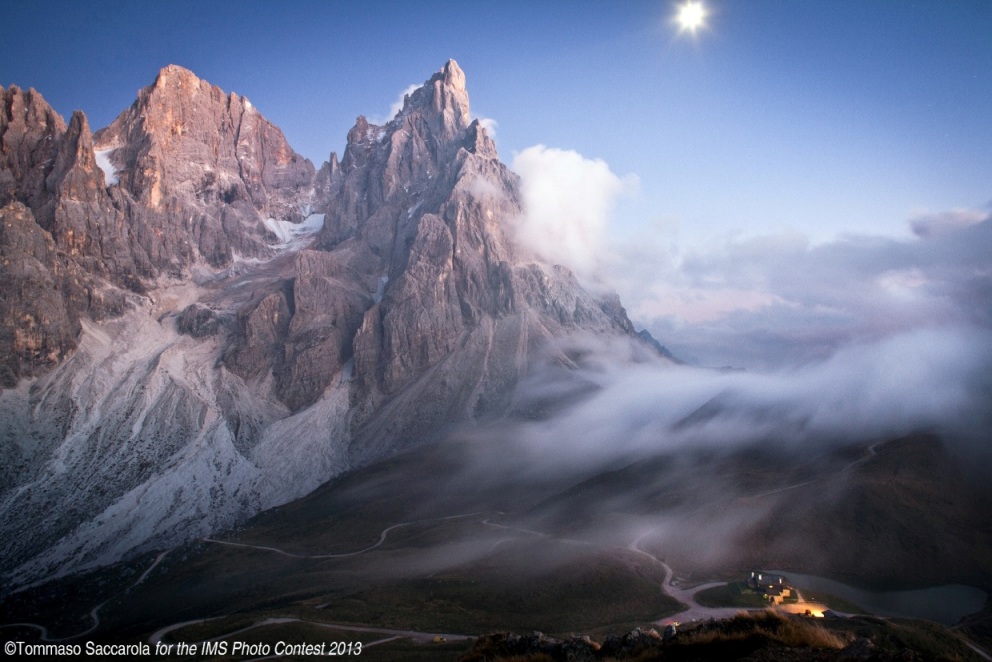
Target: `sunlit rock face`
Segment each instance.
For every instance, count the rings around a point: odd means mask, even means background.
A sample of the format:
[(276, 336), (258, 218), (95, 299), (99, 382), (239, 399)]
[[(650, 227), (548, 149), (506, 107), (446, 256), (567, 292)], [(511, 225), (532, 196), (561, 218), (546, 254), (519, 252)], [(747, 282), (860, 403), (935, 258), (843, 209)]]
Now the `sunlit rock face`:
[[(279, 130), (263, 117), (242, 97), (226, 94), (181, 67), (169, 66), (160, 72), (154, 84), (142, 90), (134, 104), (94, 138), (84, 114), (77, 110), (67, 125), (38, 92), (14, 87), (0, 91), (0, 208), (16, 200), (28, 208), (35, 224), (52, 240), (56, 253), (37, 277), (50, 284), (65, 311), (65, 327), (53, 317), (41, 323), (53, 336), (71, 338), (51, 343), (59, 348), (53, 355), (44, 340), (31, 356), (0, 339), (0, 350), (7, 356), (20, 355), (17, 365), (4, 359), (10, 373), (4, 383), (37, 373), (74, 344), (81, 316), (96, 319), (120, 315), (128, 308), (128, 293), (145, 294), (162, 274), (185, 279), (195, 265), (225, 266), (238, 257), (269, 257), (278, 238), (267, 228), (264, 219), (298, 222), (308, 213), (313, 194), (314, 167), (290, 148)], [(7, 322), (3, 338), (16, 338), (16, 324)], [(19, 306), (11, 301), (8, 310), (17, 312)]]
[(129, 553), (179, 544), (311, 491), (340, 473), (406, 446), (436, 438), (452, 425), (485, 423), (509, 410), (517, 381), (537, 362), (573, 363), (555, 341), (571, 336), (632, 339), (633, 329), (617, 296), (597, 297), (586, 292), (567, 268), (537, 265), (519, 258), (503, 227), (522, 212), (517, 177), (500, 162), (494, 142), (470, 115), (464, 72), (452, 60), (408, 97), (398, 115), (381, 128), (358, 117), (341, 161), (333, 153), (318, 173), (288, 145), (280, 132), (239, 95), (225, 93), (180, 67), (169, 66), (111, 125), (92, 136), (81, 112), (67, 126), (37, 94), (7, 90), (0, 181), (3, 203), (0, 364), (6, 389), (0, 393), (0, 569), (9, 587), (112, 562)]
[(0, 89), (0, 96), (3, 106), (0, 115), (0, 193), (3, 204), (17, 198), (33, 209), (39, 209), (52, 194), (47, 181), (53, 170), (54, 162), (67, 127), (62, 117), (55, 112), (39, 93), (32, 89), (25, 91), (13, 85), (7, 90)]
[(264, 217), (299, 222), (308, 210), (314, 174), (313, 165), (290, 148), (281, 131), (262, 116), (245, 97), (226, 93), (181, 67), (170, 65), (161, 70), (153, 85), (141, 90), (135, 103), (95, 136), (95, 148), (105, 154), (116, 174), (121, 205), (130, 210), (142, 231), (137, 241), (154, 265), (181, 268), (201, 258), (213, 266), (227, 266), (236, 256), (261, 257), (271, 255), (268, 245), (274, 242), (262, 222)]

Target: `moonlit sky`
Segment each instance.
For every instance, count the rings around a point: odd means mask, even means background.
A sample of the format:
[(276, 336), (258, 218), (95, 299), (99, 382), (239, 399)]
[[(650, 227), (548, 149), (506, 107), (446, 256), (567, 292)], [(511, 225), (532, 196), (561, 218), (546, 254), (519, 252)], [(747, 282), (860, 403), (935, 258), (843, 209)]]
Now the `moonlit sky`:
[[(344, 147), (345, 135), (359, 113), (383, 122), (402, 91), (455, 58), (466, 73), (474, 115), (495, 120), (497, 145), (505, 162), (541, 172), (575, 169), (577, 160), (604, 171), (602, 216), (584, 221), (582, 265), (618, 288), (637, 326), (646, 326), (670, 348), (702, 363), (765, 367), (826, 356), (842, 345), (932, 325), (964, 311), (964, 301), (988, 311), (990, 251), (968, 252), (966, 263), (942, 252), (969, 241), (987, 241), (992, 183), (992, 3), (985, 1), (708, 1), (706, 25), (694, 34), (678, 30), (675, 2), (360, 3), (356, 2), (6, 2), (0, 84), (36, 88), (63, 115), (82, 108), (94, 129), (106, 126), (167, 63), (183, 65), (222, 89), (242, 94), (284, 131), (294, 148), (318, 164)], [(969, 322), (987, 328), (987, 314)]]

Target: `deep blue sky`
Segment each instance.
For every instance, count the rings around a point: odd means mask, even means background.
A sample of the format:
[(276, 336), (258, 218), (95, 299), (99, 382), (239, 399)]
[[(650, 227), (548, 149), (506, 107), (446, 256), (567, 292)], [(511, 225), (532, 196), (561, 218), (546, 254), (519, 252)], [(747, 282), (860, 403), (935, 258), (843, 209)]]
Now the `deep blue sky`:
[(180, 64), (226, 90), (242, 93), (284, 130), (294, 147), (316, 162), (343, 146), (345, 133), (358, 114), (383, 117), (403, 87), (425, 80), (451, 56), (467, 73), (474, 112), (498, 120), (497, 142), (507, 162), (514, 152), (539, 142), (604, 159), (618, 175), (637, 174), (642, 182), (640, 199), (620, 209), (632, 218), (674, 218), (687, 228), (794, 227), (817, 233), (863, 228), (895, 233), (915, 211), (982, 206), (992, 198), (992, 2), (982, 1), (782, 1), (710, 2), (708, 29), (694, 38), (678, 34), (670, 22), (675, 3), (658, 0), (647, 2), (383, 2), (94, 2), (4, 3), (5, 43), (0, 83), (35, 87), (63, 114), (83, 108), (95, 129), (107, 125), (167, 63)]
[[(811, 255), (802, 240), (821, 245), (851, 233), (910, 240), (909, 219), (956, 209), (987, 213), (992, 196), (992, 2), (985, 0), (783, 0), (709, 1), (707, 28), (694, 37), (679, 33), (671, 20), (677, 4), (666, 0), (610, 2), (119, 2), (4, 2), (4, 37), (0, 84), (37, 88), (63, 115), (82, 108), (95, 129), (107, 125), (166, 64), (180, 64), (227, 91), (239, 92), (284, 130), (292, 145), (317, 164), (343, 148), (345, 135), (359, 113), (382, 120), (404, 87), (424, 81), (451, 57), (466, 71), (473, 112), (498, 121), (497, 144), (505, 161), (539, 143), (604, 160), (617, 176), (637, 175), (640, 192), (621, 200), (610, 229), (621, 241), (648, 231), (664, 234), (666, 258), (646, 250), (636, 272), (647, 278), (686, 276), (685, 264), (718, 264), (699, 257), (708, 245), (735, 256), (726, 244), (774, 234), (777, 240), (753, 245), (797, 246), (797, 265)], [(771, 277), (750, 278), (751, 297), (737, 295), (722, 270), (724, 306), (766, 310), (799, 300), (766, 289)], [(677, 339), (681, 323), (707, 317), (705, 312), (672, 317), (633, 302), (645, 321), (658, 314), (656, 329)], [(694, 293), (719, 277), (694, 275)], [(634, 299), (637, 282), (621, 283), (621, 294)], [(643, 264), (654, 260), (664, 267), (653, 272)]]

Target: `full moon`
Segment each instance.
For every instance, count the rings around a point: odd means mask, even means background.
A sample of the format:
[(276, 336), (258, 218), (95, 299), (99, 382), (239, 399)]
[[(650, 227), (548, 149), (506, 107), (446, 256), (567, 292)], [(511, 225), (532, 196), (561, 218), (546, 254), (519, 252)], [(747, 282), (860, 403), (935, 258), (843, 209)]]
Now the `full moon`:
[(688, 31), (694, 33), (703, 26), (706, 15), (706, 11), (702, 3), (697, 0), (689, 0), (684, 4), (679, 6), (676, 20), (680, 27), (680, 31)]

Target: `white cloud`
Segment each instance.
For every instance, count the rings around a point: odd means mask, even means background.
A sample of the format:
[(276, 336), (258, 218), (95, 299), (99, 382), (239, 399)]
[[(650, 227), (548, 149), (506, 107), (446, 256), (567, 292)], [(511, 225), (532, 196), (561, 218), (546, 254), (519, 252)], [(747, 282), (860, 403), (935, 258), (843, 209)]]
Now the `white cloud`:
[(482, 127), (484, 128), (489, 137), (495, 140), (498, 126), (498, 123), (495, 119), (487, 117), (476, 117)]
[(992, 329), (992, 258), (986, 249), (992, 236), (992, 219), (987, 212), (954, 211), (911, 220), (918, 236), (904, 239), (864, 236), (844, 237), (816, 246), (796, 235), (781, 235), (728, 240), (707, 245), (678, 247), (663, 237), (645, 236), (617, 248), (617, 254), (630, 260), (625, 273), (617, 272), (617, 286), (635, 324), (644, 324), (677, 355), (709, 365), (729, 364), (751, 368), (765, 368), (821, 360), (854, 343), (871, 343), (900, 334), (942, 327)]
[(689, 324), (697, 324), (717, 321), (736, 311), (754, 311), (776, 303), (785, 304), (784, 300), (773, 294), (758, 290), (741, 289), (729, 287), (681, 287), (665, 282), (657, 282), (649, 285), (646, 291), (648, 297), (637, 304), (632, 313), (641, 318), (652, 318), (664, 316), (673, 316)]
[(410, 84), (404, 90), (400, 92), (396, 100), (390, 106), (388, 114), (385, 118), (375, 115), (368, 120), (372, 124), (381, 126), (384, 125), (396, 117), (402, 110), (406, 96), (411, 94), (422, 85)]
[(402, 109), (407, 96), (411, 94), (420, 87), (420, 85), (414, 84), (410, 84), (400, 93), (396, 101), (391, 104), (389, 118), (392, 119), (396, 117)]
[(618, 198), (637, 187), (637, 176), (618, 177), (601, 159), (587, 159), (577, 152), (536, 145), (515, 155), (512, 167), (520, 176), (525, 216), (514, 221), (514, 234), (519, 244), (528, 249), (539, 259), (554, 264), (562, 264), (572, 269), (581, 279), (596, 276), (607, 241), (605, 233)]

